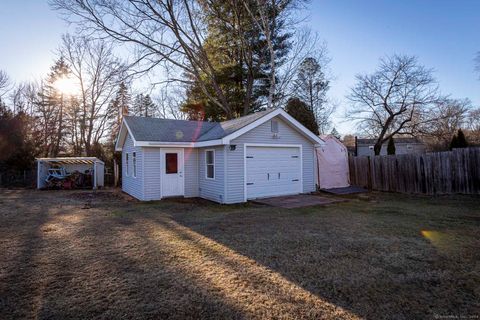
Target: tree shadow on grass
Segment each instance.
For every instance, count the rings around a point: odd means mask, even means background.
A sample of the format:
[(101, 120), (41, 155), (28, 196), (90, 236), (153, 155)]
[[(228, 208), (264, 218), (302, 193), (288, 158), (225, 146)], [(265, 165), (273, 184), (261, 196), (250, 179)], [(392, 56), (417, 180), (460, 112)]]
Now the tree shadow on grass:
[[(479, 256), (471, 248), (449, 255), (441, 251), (424, 238), (417, 227), (425, 223), (432, 223), (433, 216), (418, 217), (404, 216), (397, 202), (389, 214), (361, 214), (354, 212), (348, 205), (343, 209), (326, 209), (319, 207), (302, 210), (287, 210), (253, 207), (248, 210), (231, 210), (227, 206), (225, 212), (212, 220), (210, 213), (207, 220), (201, 211), (190, 211), (171, 215), (171, 219), (182, 227), (177, 230), (190, 230), (183, 237), (187, 240), (200, 243), (187, 235), (197, 234), (225, 247), (238, 255), (243, 256), (318, 297), (355, 315), (370, 318), (394, 318), (403, 319), (420, 318), (454, 314), (477, 315), (480, 307), (478, 296), (479, 277), (474, 276), (475, 270), (479, 271), (474, 262)], [(223, 263), (222, 257), (208, 248), (213, 244), (209, 243), (201, 249)], [(227, 261), (235, 273), (245, 266), (235, 267), (235, 262)], [(251, 277), (250, 281), (269, 288), (261, 280)], [(165, 225), (165, 220), (149, 214), (151, 219)], [(412, 223), (411, 219), (419, 219)]]
[[(1, 217), (2, 245), (6, 248), (12, 241), (9, 236), (19, 240), (7, 260), (2, 260), (0, 291), (2, 318), (30, 317), (59, 319), (70, 318), (229, 318), (358, 318), (424, 318), (436, 314), (473, 314), (479, 304), (474, 289), (478, 279), (473, 271), (462, 273), (466, 259), (453, 262), (404, 225), (401, 219), (380, 214), (382, 220), (369, 214), (348, 212), (351, 208), (344, 204), (332, 209), (314, 208), (296, 211), (246, 205), (226, 206), (185, 201), (143, 204), (104, 200), (92, 203), (91, 209), (83, 210), (81, 201), (73, 202), (63, 208), (58, 208), (59, 200), (50, 205), (50, 210), (31, 210), (20, 204), (17, 211), (30, 210), (26, 215)], [(388, 227), (394, 221), (395, 228)]]
[(49, 230), (44, 228), (50, 219), (47, 211), (41, 208), (41, 203), (31, 199), (29, 195), (20, 190), (10, 191), (3, 192), (0, 196), (2, 200), (2, 209), (0, 209), (0, 250), (1, 254), (0, 261), (0, 314), (3, 319), (11, 318), (16, 319), (33, 317), (32, 311), (37, 308), (41, 301), (43, 285), (37, 267), (40, 259), (38, 254), (44, 247), (43, 236)]
[[(49, 251), (35, 252), (35, 256), (52, 261), (47, 265), (32, 264), (33, 268), (44, 273), (41, 296), (37, 295), (39, 282), (30, 283), (32, 299), (42, 300), (34, 309), (24, 291), (12, 291), (8, 293), (17, 297), (13, 302), (24, 308), (26, 317), (45, 319), (89, 319), (98, 318), (113, 319), (126, 318), (159, 319), (165, 318), (174, 319), (196, 318), (225, 319), (244, 319), (244, 313), (215, 292), (203, 287), (203, 283), (196, 281), (195, 276), (176, 262), (174, 250), (162, 250), (162, 243), (151, 240), (148, 235), (149, 229), (139, 217), (111, 216), (103, 214), (104, 210), (69, 208), (75, 212), (50, 215), (50, 222), (56, 227), (42, 240)], [(17, 318), (13, 303), (4, 315), (10, 318)], [(40, 248), (34, 247), (34, 252)]]

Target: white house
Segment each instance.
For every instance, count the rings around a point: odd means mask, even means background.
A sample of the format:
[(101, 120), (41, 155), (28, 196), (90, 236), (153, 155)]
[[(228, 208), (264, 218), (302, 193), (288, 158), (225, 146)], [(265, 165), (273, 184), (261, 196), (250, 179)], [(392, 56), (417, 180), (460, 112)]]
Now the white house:
[[(425, 144), (416, 138), (394, 138), (395, 149), (395, 154), (414, 154), (425, 153), (427, 148)], [(356, 141), (356, 156), (375, 156), (374, 147), (376, 140), (374, 139), (365, 139), (357, 138)], [(380, 155), (387, 155), (388, 140), (381, 147)]]
[(228, 121), (217, 122), (189, 121), (126, 116), (123, 120), (117, 140), (115, 149), (122, 152), (122, 190), (140, 200), (157, 200), (170, 196), (201, 197), (221, 203), (237, 203), (256, 198), (304, 193), (315, 191), (316, 163), (315, 147), (324, 144), (322, 140), (281, 109), (271, 109)]

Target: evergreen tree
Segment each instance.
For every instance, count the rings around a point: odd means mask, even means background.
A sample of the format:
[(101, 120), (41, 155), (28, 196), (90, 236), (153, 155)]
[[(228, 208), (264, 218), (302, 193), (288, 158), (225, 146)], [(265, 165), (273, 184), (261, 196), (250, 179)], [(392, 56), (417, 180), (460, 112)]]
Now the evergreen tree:
[(35, 156), (37, 156), (35, 143), (29, 136), (27, 132), (29, 123), (33, 121), (33, 119), (25, 113), (21, 111), (14, 115), (0, 99), (0, 170), (4, 169), (23, 170), (29, 169), (33, 167)]
[(131, 102), (131, 98), (127, 85), (122, 81), (119, 85), (119, 87), (115, 97), (112, 103), (113, 108), (118, 116), (120, 120), (123, 115), (128, 115), (129, 111), (129, 107)]
[(319, 135), (318, 126), (315, 119), (313, 112), (311, 111), (306, 103), (297, 98), (290, 98), (286, 105), (285, 111), (298, 121), (308, 129), (316, 135)]
[(326, 104), (326, 95), (329, 88), (329, 81), (328, 81), (320, 63), (314, 57), (308, 57), (303, 60), (299, 67), (298, 73), (295, 82), (295, 86), (296, 90), (295, 95), (305, 102), (314, 114), (316, 120), (319, 125), (319, 129), (322, 134), (325, 133), (330, 125), (330, 117), (334, 110)]
[(141, 94), (137, 94), (135, 97), (133, 104), (133, 114), (137, 116), (150, 117), (154, 116), (156, 112), (157, 107), (155, 103), (151, 99), (150, 95), (146, 94), (147, 95)]
[(454, 134), (450, 143), (449, 149), (452, 150), (456, 148), (458, 148), (459, 143), (458, 142), (458, 138), (457, 134)]
[(117, 136), (123, 117), (129, 114), (129, 112), (131, 101), (131, 97), (127, 85), (122, 81), (119, 86), (114, 99), (110, 102), (109, 111), (109, 120), (111, 128), (110, 133), (110, 144), (113, 144)]
[(393, 137), (391, 137), (388, 142), (387, 149), (387, 154), (390, 155), (395, 155), (396, 149)]
[(57, 86), (58, 80), (69, 77), (70, 71), (69, 67), (62, 56), (56, 61), (47, 77), (39, 94), (39, 99), (37, 103), (37, 110), (40, 114), (40, 121), (43, 128), (43, 156), (49, 156), (54, 157), (58, 155), (65, 145), (66, 129), (64, 118), (68, 102), (68, 98), (61, 92)]
[[(251, 15), (244, 5), (240, 5), (234, 1), (217, 1), (201, 2), (203, 3), (208, 23), (208, 33), (204, 45), (205, 51), (215, 70), (215, 79), (226, 98), (232, 112), (228, 114), (209, 97), (215, 97), (217, 88), (207, 86), (208, 96), (204, 92), (204, 82), (193, 81), (186, 91), (187, 98), (181, 109), (191, 120), (208, 120), (217, 121), (237, 117), (261, 110), (269, 93), (270, 81), (270, 55), (266, 41), (255, 23), (252, 23)], [(277, 19), (272, 35), (272, 41), (274, 49), (277, 68), (281, 66), (290, 49), (290, 39), (292, 35), (288, 31), (283, 20)], [(248, 5), (255, 9), (255, 2), (253, 1)]]
[(457, 136), (457, 148), (467, 148), (468, 146), (468, 142), (462, 130), (463, 129), (458, 129)]

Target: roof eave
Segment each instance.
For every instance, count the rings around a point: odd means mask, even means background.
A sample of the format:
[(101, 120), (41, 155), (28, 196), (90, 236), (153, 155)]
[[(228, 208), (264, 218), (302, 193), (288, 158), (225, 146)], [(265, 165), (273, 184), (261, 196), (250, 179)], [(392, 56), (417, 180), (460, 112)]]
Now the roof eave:
[(212, 146), (226, 144), (221, 140), (223, 139), (214, 139), (216, 140), (211, 140), (195, 142), (186, 142), (164, 141), (136, 141), (135, 145), (133, 146), (140, 147), (189, 147), (194, 148)]

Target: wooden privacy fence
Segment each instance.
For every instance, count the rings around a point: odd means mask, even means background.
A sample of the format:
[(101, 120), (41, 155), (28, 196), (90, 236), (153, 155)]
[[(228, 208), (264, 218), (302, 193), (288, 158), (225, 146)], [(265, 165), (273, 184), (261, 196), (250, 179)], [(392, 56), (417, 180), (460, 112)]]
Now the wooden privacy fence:
[(350, 178), (351, 184), (372, 190), (396, 192), (430, 194), (451, 194), (455, 193), (470, 194), (480, 194), (480, 148), (467, 148), (463, 149), (456, 149), (452, 151), (421, 154), (412, 154), (366, 157), (349, 157)]

